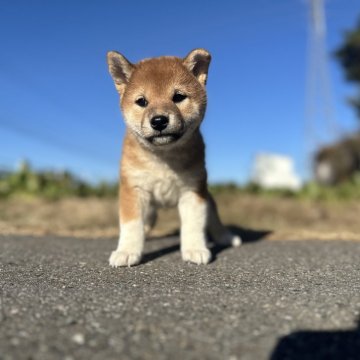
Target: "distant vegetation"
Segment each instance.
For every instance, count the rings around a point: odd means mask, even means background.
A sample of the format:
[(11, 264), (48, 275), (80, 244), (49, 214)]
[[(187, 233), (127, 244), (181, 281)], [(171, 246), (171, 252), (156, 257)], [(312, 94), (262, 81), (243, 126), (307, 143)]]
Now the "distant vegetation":
[(99, 197), (109, 197), (117, 195), (117, 184), (103, 182), (93, 185), (81, 180), (67, 171), (60, 172), (46, 171), (34, 171), (25, 161), (16, 172), (4, 172), (0, 174), (0, 198), (4, 198), (12, 196), (23, 196), (42, 197), (50, 199), (56, 199), (64, 197), (88, 197), (92, 196)]
[(268, 197), (276, 197), (315, 200), (351, 200), (353, 199), (360, 200), (360, 173), (356, 173), (352, 178), (335, 186), (324, 186), (312, 181), (305, 184), (299, 191), (295, 191), (284, 189), (270, 190), (264, 189), (256, 185), (251, 183), (241, 186), (236, 185), (235, 183), (221, 184), (214, 184), (210, 185), (210, 191), (215, 195), (226, 193), (237, 194), (251, 194)]
[(356, 110), (360, 119), (360, 20), (359, 20), (356, 27), (353, 30), (349, 31), (345, 34), (345, 38), (341, 47), (337, 50), (336, 54), (345, 72), (346, 78), (354, 84), (356, 85), (358, 91), (357, 95), (351, 98), (350, 101)]
[[(54, 200), (66, 197), (117, 197), (118, 191), (118, 187), (117, 183), (111, 183), (103, 182), (93, 185), (81, 180), (74, 175), (67, 171), (60, 172), (46, 171), (34, 171), (27, 163), (23, 163), (17, 171), (0, 173), (0, 198), (5, 198), (16, 196), (39, 197)], [(322, 186), (313, 182), (306, 183), (300, 191), (293, 191), (284, 189), (274, 190), (269, 190), (263, 189), (254, 184), (239, 185), (234, 183), (210, 184), (210, 190), (214, 195), (225, 194), (232, 194), (237, 195), (246, 194), (250, 194), (268, 197), (287, 197), (297, 199), (322, 200), (339, 200), (360, 199), (360, 173), (356, 173), (351, 179), (336, 186)]]

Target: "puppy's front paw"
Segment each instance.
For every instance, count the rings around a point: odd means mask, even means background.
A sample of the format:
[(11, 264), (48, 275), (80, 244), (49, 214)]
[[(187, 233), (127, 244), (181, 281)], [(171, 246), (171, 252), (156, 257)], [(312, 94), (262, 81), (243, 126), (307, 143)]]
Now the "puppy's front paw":
[(191, 262), (199, 265), (202, 264), (208, 264), (211, 258), (211, 252), (206, 248), (202, 248), (204, 249), (187, 249), (182, 251), (182, 257), (184, 261)]
[(109, 259), (110, 266), (115, 267), (123, 266), (127, 266), (129, 267), (133, 265), (135, 265), (139, 263), (141, 259), (141, 253), (137, 252), (133, 252), (114, 250), (116, 251), (113, 251)]

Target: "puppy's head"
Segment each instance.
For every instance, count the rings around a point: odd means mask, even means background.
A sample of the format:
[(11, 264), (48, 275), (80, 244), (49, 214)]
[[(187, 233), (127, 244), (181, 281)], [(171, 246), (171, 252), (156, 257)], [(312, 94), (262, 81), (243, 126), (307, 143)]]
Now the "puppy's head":
[(121, 98), (121, 108), (128, 127), (142, 143), (151, 148), (161, 148), (171, 146), (185, 142), (199, 126), (204, 116), (206, 105), (206, 94), (205, 87), (209, 65), (211, 58), (210, 54), (204, 49), (196, 49), (191, 52), (183, 59), (175, 57), (163, 57), (146, 59), (136, 64), (132, 64), (122, 55), (113, 51), (109, 52), (107, 56), (110, 73)]

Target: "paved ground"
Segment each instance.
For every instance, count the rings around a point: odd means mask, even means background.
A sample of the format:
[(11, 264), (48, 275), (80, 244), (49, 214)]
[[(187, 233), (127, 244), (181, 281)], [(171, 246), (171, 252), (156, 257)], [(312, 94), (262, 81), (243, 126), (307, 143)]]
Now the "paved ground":
[(251, 242), (237, 249), (217, 249), (216, 259), (208, 266), (197, 266), (183, 263), (180, 259), (176, 237), (148, 241), (146, 245), (147, 254), (142, 265), (132, 268), (111, 269), (107, 264), (109, 253), (115, 246), (115, 240), (79, 240), (67, 238), (4, 237), (0, 238), (0, 359), (211, 359), (360, 359), (360, 331), (356, 324), (360, 310), (360, 242), (327, 242), (295, 241), (289, 242), (261, 241)]

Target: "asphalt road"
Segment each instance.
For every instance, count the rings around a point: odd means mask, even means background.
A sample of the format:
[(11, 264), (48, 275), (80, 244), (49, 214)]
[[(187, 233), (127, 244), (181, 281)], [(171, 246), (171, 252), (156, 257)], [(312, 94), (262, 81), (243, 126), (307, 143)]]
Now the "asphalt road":
[(183, 263), (180, 258), (177, 237), (147, 241), (146, 254), (143, 264), (132, 268), (110, 268), (107, 263), (110, 252), (116, 246), (116, 240), (82, 240), (67, 238), (2, 237), (0, 241), (0, 359), (100, 359), (229, 359), (360, 359), (360, 330), (357, 324), (360, 312), (360, 242), (291, 241), (287, 242), (265, 241), (250, 242), (237, 249), (216, 249), (216, 259), (209, 265), (199, 266)]

